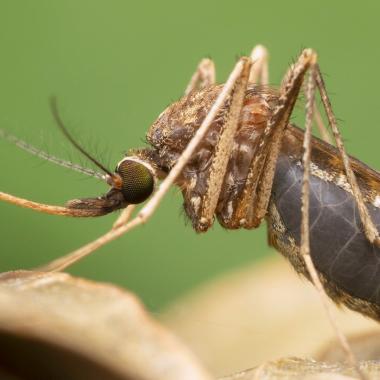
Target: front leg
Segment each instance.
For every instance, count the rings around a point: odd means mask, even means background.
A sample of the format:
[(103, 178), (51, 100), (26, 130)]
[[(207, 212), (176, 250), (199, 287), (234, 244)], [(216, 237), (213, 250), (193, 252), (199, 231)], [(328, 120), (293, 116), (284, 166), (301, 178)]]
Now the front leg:
[(224, 110), (217, 117), (212, 130), (205, 138), (198, 150), (197, 154), (193, 157), (183, 174), (186, 180), (183, 188), (183, 192), (186, 212), (192, 221), (193, 227), (199, 232), (205, 232), (212, 225), (228, 164), (231, 153), (233, 149), (234, 139), (238, 126), (246, 92), (252, 64), (251, 58), (243, 58), (244, 67), (233, 89), (231, 96), (227, 101)]
[(215, 65), (213, 61), (208, 58), (204, 58), (199, 63), (196, 70), (192, 76), (185, 90), (184, 96), (190, 93), (195, 90), (200, 90), (204, 88), (215, 84), (216, 80)]
[(268, 57), (268, 52), (266, 48), (262, 45), (256, 45), (253, 49), (250, 56), (253, 62), (253, 64), (250, 75), (249, 80), (250, 83), (265, 85), (269, 85), (269, 80)]
[(284, 131), (287, 125), (302, 86), (305, 74), (313, 61), (315, 53), (310, 50), (305, 50), (300, 56), (298, 60), (286, 76), (286, 80), (282, 83), (279, 100), (262, 134), (246, 180), (245, 188), (237, 202), (237, 206), (234, 212), (233, 218), (235, 223), (242, 227), (249, 229), (257, 227), (266, 215), (272, 187), (275, 169)]

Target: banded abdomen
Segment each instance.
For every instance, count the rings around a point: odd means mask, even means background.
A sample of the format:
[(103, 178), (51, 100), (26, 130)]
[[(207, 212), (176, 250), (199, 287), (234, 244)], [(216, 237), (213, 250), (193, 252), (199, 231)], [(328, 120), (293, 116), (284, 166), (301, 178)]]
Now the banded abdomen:
[[(310, 246), (312, 259), (330, 296), (336, 301), (376, 319), (380, 319), (380, 249), (368, 241), (364, 233), (358, 210), (345, 176), (338, 151), (330, 145), (317, 139), (313, 139), (312, 162), (310, 181)], [(289, 125), (284, 138), (282, 150), (277, 163), (268, 215), (269, 238), (272, 245), (288, 258), (297, 271), (307, 276), (303, 261), (299, 253), (301, 216), (301, 192), (303, 169), (301, 164), (303, 131)], [(352, 164), (369, 211), (376, 226), (380, 228), (380, 174), (353, 158)]]

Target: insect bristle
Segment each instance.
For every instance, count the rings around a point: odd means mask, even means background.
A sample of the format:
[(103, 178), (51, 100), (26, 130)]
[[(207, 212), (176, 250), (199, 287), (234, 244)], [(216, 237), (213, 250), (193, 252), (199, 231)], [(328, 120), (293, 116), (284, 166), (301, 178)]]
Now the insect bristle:
[(48, 153), (11, 134), (3, 129), (0, 128), (0, 138), (2, 138), (13, 144), (19, 148), (29, 153), (42, 159), (47, 161), (72, 170), (98, 179), (105, 180), (105, 174), (97, 172), (89, 168), (82, 167), (81, 165), (71, 162), (72, 161), (62, 159)]

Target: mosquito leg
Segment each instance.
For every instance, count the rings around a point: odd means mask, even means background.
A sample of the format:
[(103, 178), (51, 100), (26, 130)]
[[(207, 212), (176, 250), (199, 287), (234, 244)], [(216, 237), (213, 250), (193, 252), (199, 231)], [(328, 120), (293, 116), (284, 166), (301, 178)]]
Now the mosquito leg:
[[(304, 75), (306, 71), (310, 70), (311, 72), (307, 88), (307, 100), (306, 129), (304, 145), (305, 152), (303, 157), (304, 175), (302, 189), (302, 200), (301, 253), (310, 276), (311, 280), (319, 293), (331, 324), (333, 327), (339, 341), (351, 364), (357, 371), (361, 379), (365, 379), (364, 375), (361, 371), (345, 337), (340, 330), (332, 314), (325, 291), (322, 285), (310, 255), (309, 232), (309, 219), (308, 215), (309, 207), (309, 187), (311, 136), (311, 128), (315, 101), (314, 97), (317, 73), (316, 54), (310, 50), (305, 50), (299, 59), (286, 75), (283, 81), (280, 102), (278, 109), (287, 108), (291, 112), (295, 102), (294, 96), (297, 97), (300, 91), (304, 81)], [(276, 110), (272, 119), (269, 123), (267, 128), (272, 124), (273, 137), (269, 140), (269, 149), (266, 150), (267, 154), (255, 198), (253, 204), (253, 226), (263, 218), (266, 212), (270, 196), (275, 166), (281, 142), (282, 133), (288, 122), (290, 116), (288, 111), (283, 111), (282, 115), (278, 118)], [(285, 107), (283, 102), (288, 98), (292, 99), (291, 106)]]
[(224, 105), (230, 94), (234, 88), (236, 83), (246, 70), (247, 65), (250, 65), (250, 59), (243, 58), (238, 61), (219, 95), (199, 128), (176, 163), (151, 199), (147, 203), (130, 222), (108, 232), (92, 242), (65, 256), (53, 261), (45, 266), (38, 268), (38, 270), (45, 271), (61, 271), (86, 256), (113, 240), (119, 237), (128, 231), (148, 221), (158, 206), (162, 199), (183, 169), (191, 157), (198, 145), (205, 135), (220, 110)]
[(136, 206), (137, 205), (132, 204), (130, 205), (129, 205), (125, 208), (122, 211), (120, 215), (116, 221), (113, 225), (113, 229), (116, 229), (120, 227), (128, 222)]
[[(321, 136), (322, 139), (326, 142), (331, 144), (331, 137), (324, 123), (317, 105), (317, 101), (314, 101), (314, 119)], [(288, 78), (288, 75), (293, 71), (294, 65), (293, 63), (287, 73), (284, 77), (282, 83), (284, 84)], [(306, 86), (304, 86), (303, 90), (306, 95)]]
[(325, 125), (324, 124), (322, 117), (316, 103), (316, 101), (314, 101), (314, 120), (316, 124), (320, 134), (321, 138), (326, 142), (330, 144), (332, 143), (332, 141), (329, 133)]
[[(314, 100), (314, 106), (313, 104), (314, 109), (313, 112), (314, 116), (314, 120), (319, 132), (322, 139), (324, 141), (330, 144), (332, 144), (332, 142), (330, 134), (328, 130), (325, 125), (318, 107), (316, 100)], [(307, 89), (305, 85), (304, 87), (304, 92), (307, 97)]]
[(262, 45), (258, 45), (253, 48), (250, 56), (253, 62), (253, 64), (250, 75), (249, 80), (250, 83), (260, 84), (264, 85), (268, 85), (269, 81), (268, 58), (268, 52), (266, 48)]
[(234, 217), (239, 218), (241, 226), (249, 229), (257, 227), (266, 214), (271, 192), (275, 168), (281, 144), (283, 133), (287, 125), (295, 103), (302, 87), (304, 75), (309, 68), (315, 54), (312, 50), (308, 49), (303, 51), (297, 61), (286, 75), (286, 77), (281, 86), (279, 102), (267, 124), (257, 150), (247, 177), (245, 188)]
[(208, 86), (215, 84), (216, 80), (215, 67), (214, 62), (210, 59), (204, 57), (198, 65), (196, 71), (192, 76), (187, 86), (184, 94), (187, 95), (192, 91), (196, 89), (201, 89)]
[(301, 227), (301, 241), (300, 252), (304, 260), (308, 272), (313, 283), (317, 290), (327, 314), (329, 321), (333, 328), (339, 342), (350, 363), (355, 369), (362, 380), (366, 379), (365, 375), (361, 370), (345, 336), (340, 329), (335, 319), (328, 300), (328, 297), (321, 282), (311, 257), (310, 252), (310, 238), (309, 234), (310, 230), (309, 221), (310, 178), (311, 148), (311, 136), (312, 124), (315, 108), (315, 96), (317, 69), (316, 55), (315, 60), (311, 65), (308, 82), (307, 83), (306, 96), (307, 100), (306, 105), (306, 110), (305, 133), (303, 144), (304, 151), (302, 160), (304, 171), (302, 185), (302, 203), (301, 210), (302, 214)]
[(351, 167), (349, 159), (344, 146), (334, 113), (333, 114), (331, 103), (328, 96), (321, 72), (319, 66), (316, 64), (316, 83), (321, 95), (322, 102), (324, 106), (331, 130), (332, 130), (337, 146), (341, 156), (347, 177), (348, 182), (351, 186), (352, 192), (358, 207), (360, 216), (366, 236), (370, 242), (380, 246), (380, 238), (376, 227), (373, 222), (365, 205), (362, 194), (357, 183), (355, 175)]
[(236, 133), (246, 91), (252, 64), (251, 60), (247, 58), (241, 75), (236, 82), (232, 97), (231, 98), (228, 112), (223, 126), (220, 135), (211, 164), (209, 178), (207, 182), (207, 188), (206, 192), (202, 198), (198, 229), (202, 231), (206, 230), (212, 224), (219, 197), (227, 167), (234, 144), (234, 138)]

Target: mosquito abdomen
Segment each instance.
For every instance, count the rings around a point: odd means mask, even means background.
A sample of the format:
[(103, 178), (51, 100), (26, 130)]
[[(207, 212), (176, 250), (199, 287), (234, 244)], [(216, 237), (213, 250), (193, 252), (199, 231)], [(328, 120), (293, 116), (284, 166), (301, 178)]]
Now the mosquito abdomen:
[[(343, 303), (350, 308), (362, 312), (375, 319), (380, 319), (380, 249), (369, 242), (364, 233), (357, 205), (343, 174), (334, 172), (326, 168), (326, 159), (333, 149), (330, 145), (329, 152), (325, 154), (320, 148), (328, 146), (315, 139), (313, 146), (314, 151), (310, 181), (310, 251), (314, 264), (329, 295), (338, 303)], [(309, 277), (299, 250), (300, 242), (301, 210), (301, 192), (303, 172), (300, 156), (294, 147), (298, 145), (293, 141), (292, 153), (288, 151), (286, 142), (278, 160), (272, 191), (271, 201), (268, 212), (268, 224), (270, 241), (282, 254), (288, 258), (297, 271)], [(380, 228), (380, 209), (375, 195), (372, 200), (367, 195), (366, 204), (376, 226)], [(291, 128), (287, 136), (301, 133)], [(359, 162), (355, 160), (354, 170), (358, 168)], [(368, 189), (362, 189), (364, 195), (368, 194)], [(368, 168), (361, 163), (364, 172)], [(371, 182), (375, 181), (372, 175)]]

